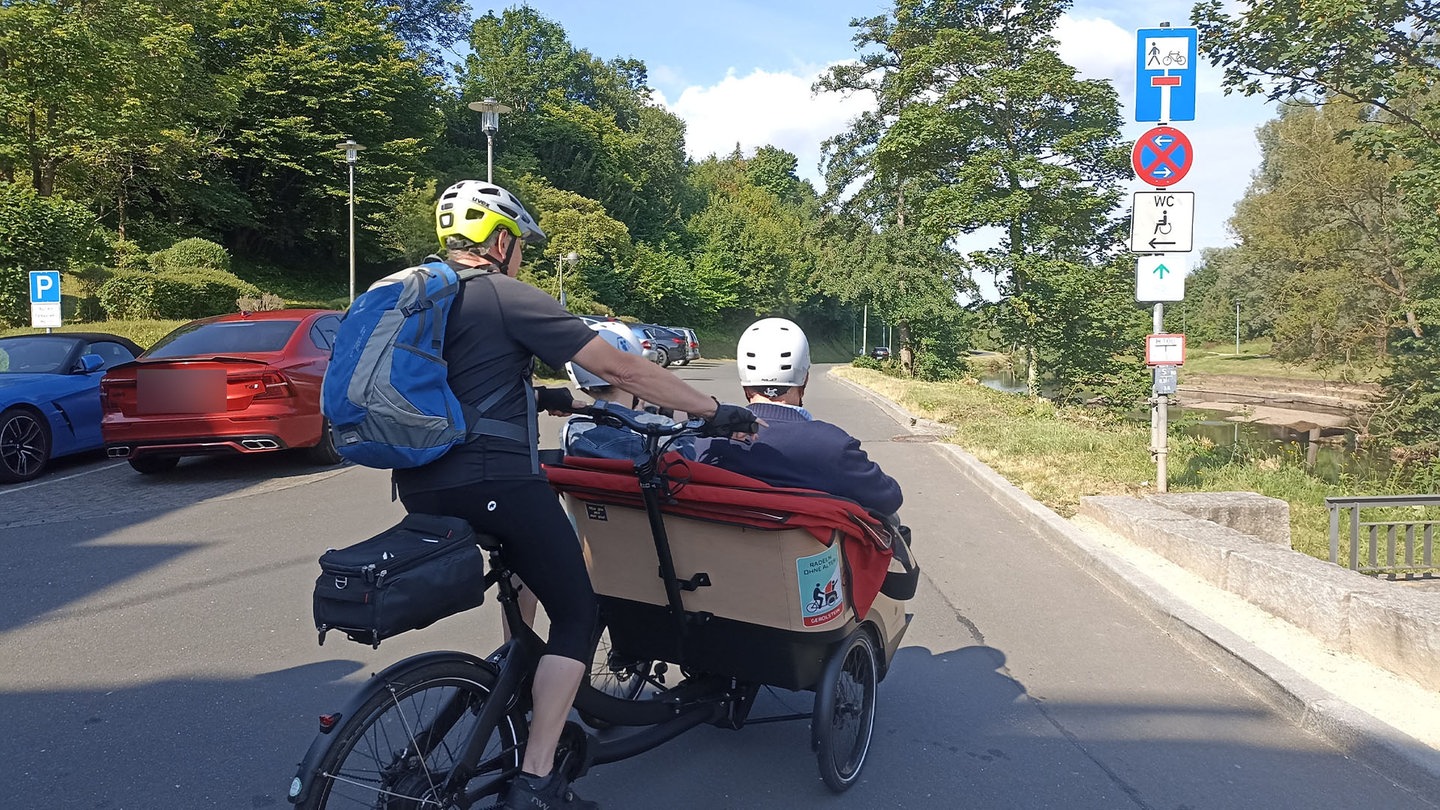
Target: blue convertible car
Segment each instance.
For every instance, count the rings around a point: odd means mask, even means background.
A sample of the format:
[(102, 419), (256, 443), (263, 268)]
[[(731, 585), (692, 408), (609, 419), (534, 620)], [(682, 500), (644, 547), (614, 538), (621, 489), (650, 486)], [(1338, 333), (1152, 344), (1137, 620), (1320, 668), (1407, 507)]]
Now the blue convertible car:
[(52, 458), (101, 448), (99, 384), (105, 369), (133, 360), (143, 349), (124, 337), (100, 333), (51, 333), (0, 338), (0, 483), (24, 481), (39, 476)]

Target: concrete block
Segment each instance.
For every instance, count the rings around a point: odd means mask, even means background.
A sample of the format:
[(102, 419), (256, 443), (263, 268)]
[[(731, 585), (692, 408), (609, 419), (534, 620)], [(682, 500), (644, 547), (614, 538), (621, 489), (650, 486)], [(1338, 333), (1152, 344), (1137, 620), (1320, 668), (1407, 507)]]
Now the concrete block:
[(1157, 522), (1194, 520), (1186, 515), (1166, 509), (1138, 498), (1126, 496), (1082, 496), (1077, 512), (1132, 540), (1139, 534), (1152, 531)]
[(1254, 546), (1254, 541), (1229, 529), (1201, 520), (1190, 518), (1186, 520), (1152, 524), (1147, 534), (1132, 539), (1139, 544), (1147, 547), (1183, 568), (1220, 588), (1227, 587), (1227, 558), (1235, 552)]
[(1378, 588), (1373, 579), (1299, 553), (1254, 543), (1251, 548), (1236, 551), (1227, 557), (1226, 585), (1228, 590), (1276, 616), (1310, 632), (1328, 646), (1340, 651), (1350, 651), (1353, 628), (1350, 607), (1351, 596)]
[(1287, 502), (1250, 492), (1206, 492), (1202, 493), (1181, 493), (1145, 496), (1146, 500), (1165, 508), (1225, 526), (1268, 543), (1291, 549), (1289, 506)]
[(1378, 593), (1356, 593), (1350, 600), (1351, 649), (1357, 654), (1431, 689), (1440, 690), (1440, 603), (1433, 595), (1397, 590)]

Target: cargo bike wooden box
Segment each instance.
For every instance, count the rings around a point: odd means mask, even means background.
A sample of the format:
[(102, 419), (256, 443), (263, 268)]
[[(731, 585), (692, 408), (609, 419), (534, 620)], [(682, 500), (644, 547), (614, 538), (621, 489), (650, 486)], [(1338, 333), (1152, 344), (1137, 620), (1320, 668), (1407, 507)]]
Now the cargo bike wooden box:
[[(699, 431), (700, 423), (659, 426), (606, 416), (646, 437), (651, 459), (644, 464), (567, 458), (546, 468), (577, 526), (599, 600), (609, 647), (576, 697), (575, 708), (590, 728), (568, 723), (556, 764), (577, 778), (590, 767), (640, 754), (702, 723), (738, 729), (751, 722), (809, 718), (821, 777), (832, 790), (843, 791), (856, 783), (870, 746), (878, 687), (910, 622), (903, 603), (913, 592), (918, 574), (903, 543), (878, 519), (851, 502), (810, 491), (782, 489), (661, 452), (663, 438)], [(486, 659), (454, 650), (417, 655), (378, 673), (344, 710), (321, 718), (321, 730), (292, 783), (290, 800), (303, 807), (487, 808), (519, 771), (527, 730), (531, 679), (545, 644), (520, 619), (515, 590), (498, 544), (480, 537), (491, 560), (484, 587), (496, 589), (513, 639)], [(813, 713), (751, 719), (749, 715), (761, 686), (816, 692)], [(670, 686), (654, 676), (662, 661), (678, 667), (684, 678)]]

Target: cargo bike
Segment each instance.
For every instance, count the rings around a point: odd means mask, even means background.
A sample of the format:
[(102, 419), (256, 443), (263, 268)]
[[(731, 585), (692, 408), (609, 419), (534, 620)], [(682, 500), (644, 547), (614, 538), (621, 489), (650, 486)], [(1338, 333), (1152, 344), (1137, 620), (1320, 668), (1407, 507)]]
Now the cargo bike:
[[(914, 592), (918, 571), (898, 530), (852, 502), (805, 490), (782, 489), (664, 452), (670, 440), (700, 433), (704, 422), (653, 424), (611, 410), (587, 409), (591, 419), (641, 434), (647, 450), (643, 463), (565, 458), (546, 470), (574, 520), (601, 607), (602, 636), (589, 680), (581, 685), (573, 707), (585, 723), (567, 723), (555, 765), (576, 779), (590, 767), (636, 756), (704, 723), (737, 730), (748, 724), (807, 718), (822, 780), (837, 793), (857, 782), (871, 743), (877, 692), (909, 623), (904, 603)], [(291, 783), (290, 802), (305, 808), (488, 808), (497, 804), (524, 761), (531, 680), (545, 644), (522, 620), (513, 581), (498, 543), (482, 534), (478, 539), (489, 561), (483, 588), (495, 590), (511, 639), (487, 658), (457, 651), (437, 651), (410, 657), (373, 676), (341, 711), (320, 717), (321, 728)], [(749, 717), (761, 687), (815, 692), (812, 713), (760, 718)], [(680, 671), (677, 683), (667, 683), (672, 666)]]

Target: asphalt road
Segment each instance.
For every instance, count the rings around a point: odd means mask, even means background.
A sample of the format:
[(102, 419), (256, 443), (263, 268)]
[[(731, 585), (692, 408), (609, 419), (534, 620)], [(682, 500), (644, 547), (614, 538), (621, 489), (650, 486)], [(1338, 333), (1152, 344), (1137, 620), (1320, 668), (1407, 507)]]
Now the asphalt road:
[[(384, 472), (348, 467), (318, 470), (281, 457), (195, 459), (167, 477), (138, 476), (126, 465), (91, 457), (68, 463), (39, 482), (0, 490), (0, 808), (259, 808), (284, 806), (287, 784), (323, 713), (335, 709), (368, 674), (415, 651), (449, 647), (488, 653), (499, 639), (493, 604), (387, 642), (377, 651), (335, 638), (317, 647), (310, 617), (310, 591), (322, 550), (360, 540), (399, 519)], [(880, 695), (875, 741), (862, 783), (837, 798), (820, 783), (804, 722), (753, 726), (737, 732), (704, 727), (632, 760), (597, 768), (578, 787), (607, 808), (973, 807), (978, 808), (1413, 808), (1434, 806), (1289, 723), (1220, 670), (1202, 662), (1016, 522), (1004, 507), (965, 483), (941, 453), (927, 444), (893, 440), (906, 431), (863, 397), (829, 380), (816, 368), (806, 405), (819, 417), (846, 426), (902, 485), (924, 577), (912, 608), (916, 617)], [(732, 364), (702, 362), (676, 372), (723, 399), (739, 397)], [(809, 709), (809, 694), (766, 694), (757, 710)], [(542, 430), (552, 445), (559, 426), (552, 419)]]

